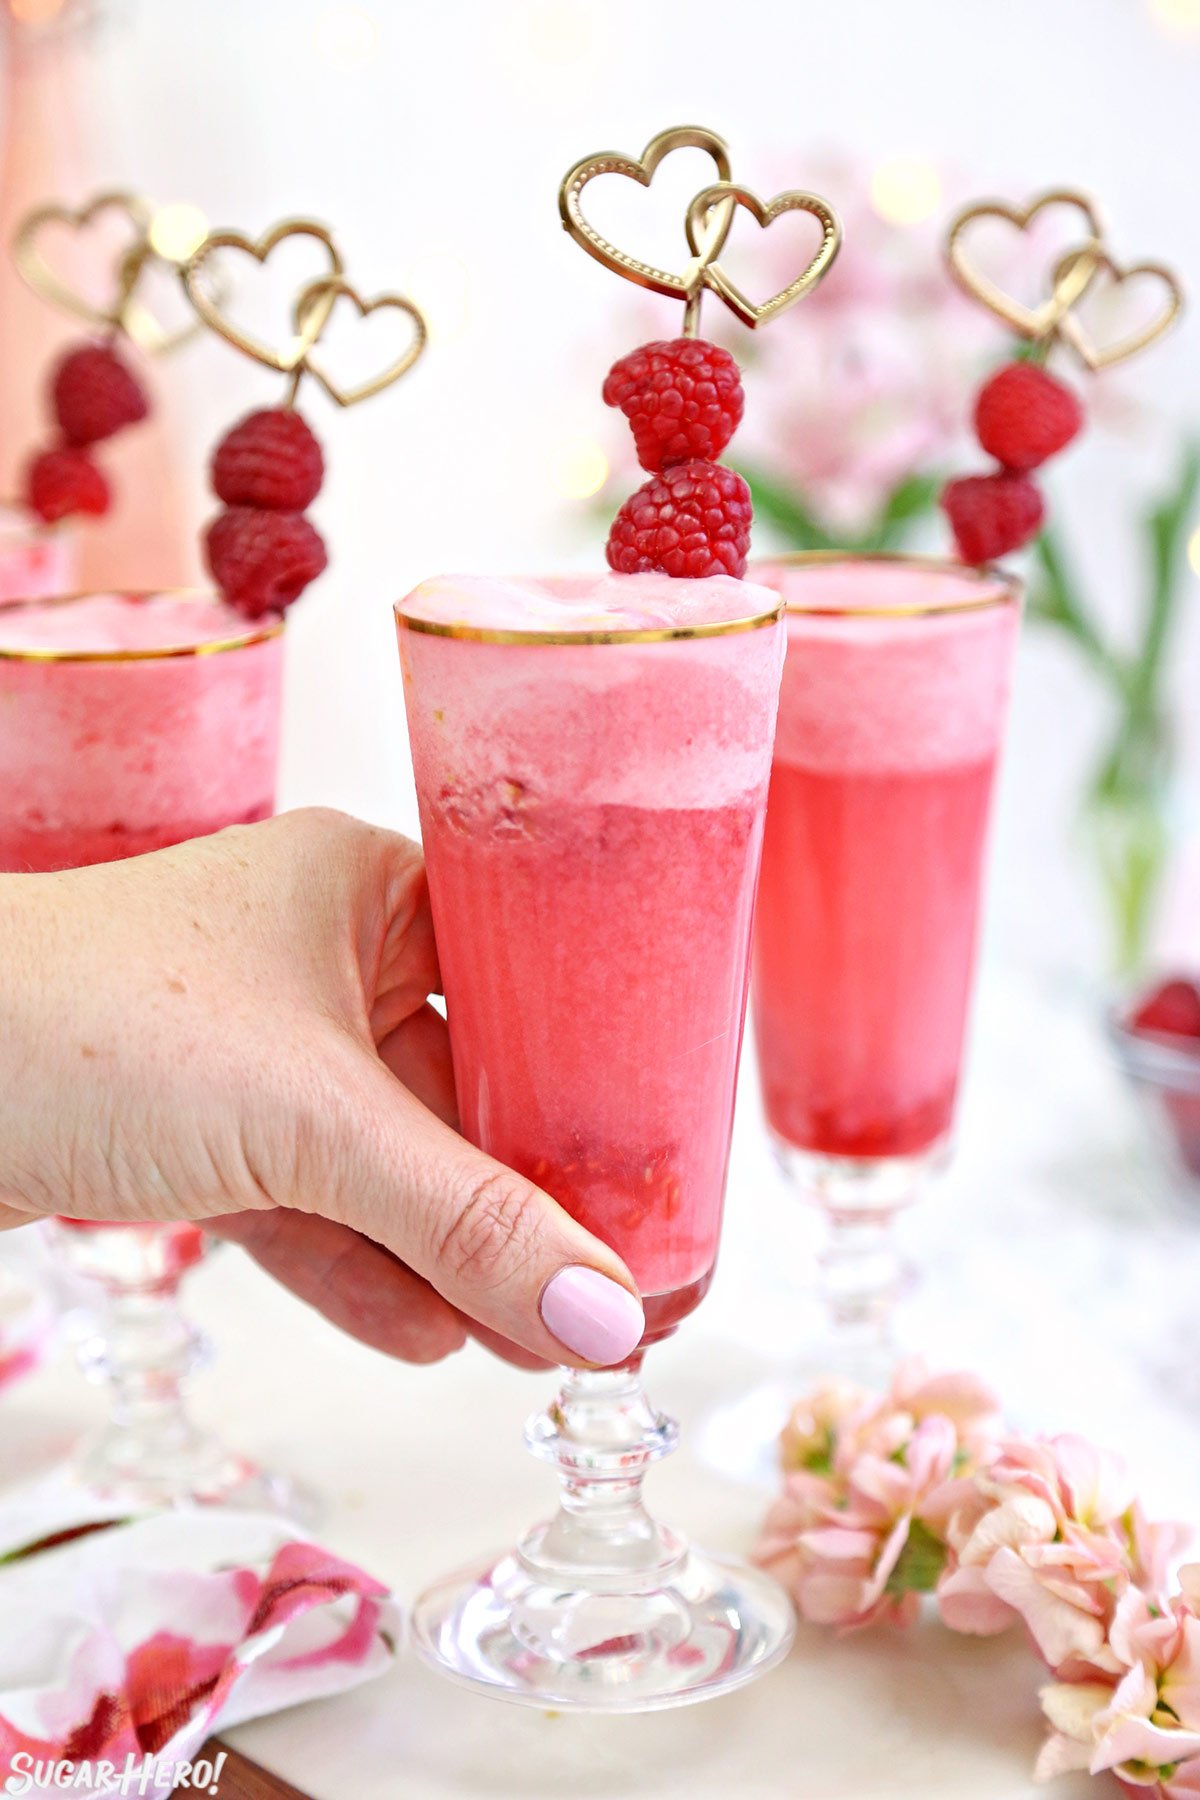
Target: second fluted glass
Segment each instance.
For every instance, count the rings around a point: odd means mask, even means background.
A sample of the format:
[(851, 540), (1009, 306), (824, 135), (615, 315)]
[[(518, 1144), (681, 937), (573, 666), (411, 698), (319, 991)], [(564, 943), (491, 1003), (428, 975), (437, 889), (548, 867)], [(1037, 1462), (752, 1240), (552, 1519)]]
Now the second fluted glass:
[[(283, 621), (274, 615), (250, 624), (207, 593), (110, 594), (45, 599), (0, 607), (0, 872), (50, 872), (123, 859), (266, 816), (273, 812), (279, 739)], [(178, 1284), (205, 1249), (204, 1233), (192, 1223), (99, 1223), (64, 1219), (54, 1224), (57, 1251), (71, 1271), (96, 1284), (100, 1297), (96, 1320), (80, 1351), (85, 1372), (109, 1393), (109, 1421), (71, 1464), (70, 1479), (106, 1504), (136, 1510), (196, 1501), (291, 1507), (289, 1484), (266, 1475), (193, 1424), (185, 1404), (186, 1381), (204, 1355), (204, 1341), (179, 1308)]]
[(830, 1227), (822, 1264), (835, 1362), (886, 1349), (899, 1279), (892, 1224), (949, 1149), (973, 978), (990, 804), (1004, 729), (1019, 616), (1019, 588), (1010, 576), (929, 559), (800, 555), (758, 567), (755, 578), (775, 588), (786, 604), (788, 644), (772, 773), (754, 947), (753, 1014), (766, 1117), (781, 1160), (797, 1188), (820, 1203)]

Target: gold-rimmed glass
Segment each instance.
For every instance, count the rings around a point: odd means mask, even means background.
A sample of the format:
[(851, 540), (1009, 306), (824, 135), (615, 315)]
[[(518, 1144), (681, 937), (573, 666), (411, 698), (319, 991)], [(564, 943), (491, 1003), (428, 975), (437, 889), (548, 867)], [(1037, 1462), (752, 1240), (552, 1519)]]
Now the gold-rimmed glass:
[(829, 1350), (836, 1362), (877, 1362), (887, 1351), (901, 1275), (892, 1223), (949, 1151), (973, 978), (991, 797), (1003, 736), (1020, 609), (1020, 583), (1004, 570), (971, 569), (938, 558), (820, 553), (779, 556), (753, 572), (785, 602), (788, 636), (755, 927), (752, 1012), (766, 1117), (779, 1158), (796, 1190), (819, 1202), (830, 1227), (820, 1268), (833, 1329)]
[(462, 1130), (473, 1142), (541, 1187), (622, 1257), (643, 1296), (643, 1341), (619, 1368), (564, 1368), (557, 1399), (527, 1423), (526, 1446), (559, 1475), (559, 1509), (506, 1553), (435, 1583), (415, 1603), (414, 1646), (439, 1671), (496, 1696), (547, 1708), (620, 1712), (666, 1707), (728, 1691), (764, 1672), (787, 1651), (793, 1628), (787, 1597), (758, 1571), (696, 1550), (646, 1512), (641, 1491), (649, 1466), (676, 1446), (676, 1423), (651, 1407), (640, 1378), (643, 1350), (671, 1334), (704, 1297), (716, 1259), (746, 987), (750, 928), (783, 639), (779, 602), (744, 583), (688, 583), (691, 625), (604, 626), (638, 606), (638, 576), (550, 583), (569, 618), (513, 630), (483, 583), (455, 611), (453, 582), (438, 584), (444, 606), (432, 617), (427, 589), (397, 608), (398, 638), (433, 917), (447, 1004)]
[[(205, 617), (220, 602), (202, 590), (21, 597), (0, 608), (0, 872), (46, 873), (122, 859), (267, 816), (274, 810), (282, 681), (283, 619), (275, 616), (242, 627), (222, 610), (217, 629)], [(132, 1510), (191, 1501), (284, 1504), (284, 1488), (192, 1424), (185, 1406), (185, 1382), (204, 1354), (203, 1340), (181, 1312), (178, 1284), (205, 1249), (204, 1234), (193, 1224), (109, 1224), (63, 1219), (51, 1226), (56, 1253), (71, 1273), (97, 1285), (95, 1318), (80, 1346), (85, 1372), (108, 1390), (109, 1422), (70, 1465), (69, 1480), (107, 1506)], [(134, 630), (125, 606), (140, 608)]]

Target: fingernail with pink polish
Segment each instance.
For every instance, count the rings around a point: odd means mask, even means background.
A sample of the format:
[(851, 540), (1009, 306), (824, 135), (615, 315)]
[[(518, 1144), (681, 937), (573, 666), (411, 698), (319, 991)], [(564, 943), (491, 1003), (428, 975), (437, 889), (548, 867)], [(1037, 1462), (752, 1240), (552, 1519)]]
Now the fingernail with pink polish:
[(572, 1265), (559, 1271), (545, 1286), (539, 1303), (542, 1321), (554, 1337), (573, 1354), (589, 1362), (603, 1366), (619, 1363), (635, 1349), (644, 1331), (644, 1313), (638, 1300), (628, 1289), (592, 1268)]

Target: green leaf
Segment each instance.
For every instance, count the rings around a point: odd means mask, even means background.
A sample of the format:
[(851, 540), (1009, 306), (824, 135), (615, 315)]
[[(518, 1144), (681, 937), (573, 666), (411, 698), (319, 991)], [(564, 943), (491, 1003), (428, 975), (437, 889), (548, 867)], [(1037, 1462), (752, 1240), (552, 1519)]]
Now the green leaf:
[(755, 515), (773, 525), (784, 537), (790, 547), (799, 550), (839, 548), (836, 540), (820, 525), (799, 494), (779, 483), (759, 469), (740, 463), (737, 468), (749, 486)]
[(1046, 526), (1033, 545), (1035, 572), (1031, 579), (1026, 611), (1029, 619), (1057, 628), (1070, 637), (1111, 687), (1124, 697), (1128, 684), (1128, 673), (1121, 659), (1108, 643), (1087, 609), (1059, 533), (1055, 528)]
[(934, 1589), (944, 1566), (946, 1553), (945, 1547), (921, 1521), (914, 1519), (910, 1525), (908, 1535), (899, 1557), (888, 1578), (885, 1590), (890, 1597), (897, 1598), (908, 1592), (925, 1593)]
[(883, 550), (893, 548), (902, 542), (913, 522), (927, 515), (934, 509), (943, 484), (943, 477), (935, 473), (918, 473), (905, 478), (892, 490), (874, 524), (855, 547), (862, 550)]
[(893, 489), (873, 524), (863, 534), (832, 534), (816, 517), (802, 495), (757, 468), (739, 464), (739, 471), (748, 483), (756, 516), (776, 527), (791, 548), (802, 550), (843, 550), (849, 553), (892, 548), (901, 541), (914, 521), (932, 511), (943, 483), (940, 475), (924, 473), (906, 477)]
[(1200, 442), (1193, 440), (1185, 446), (1174, 485), (1143, 519), (1143, 530), (1149, 550), (1151, 581), (1146, 603), (1145, 629), (1132, 674), (1131, 706), (1147, 717), (1160, 710), (1158, 692), (1169, 633), (1177, 603), (1186, 537), (1195, 513), (1200, 487)]

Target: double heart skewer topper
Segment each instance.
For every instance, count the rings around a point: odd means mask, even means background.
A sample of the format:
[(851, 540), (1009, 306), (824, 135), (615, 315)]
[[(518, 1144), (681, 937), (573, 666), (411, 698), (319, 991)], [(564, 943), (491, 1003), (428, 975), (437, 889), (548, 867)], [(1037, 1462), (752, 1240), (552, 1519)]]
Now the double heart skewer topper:
[[(40, 204), (19, 220), (11, 245), (14, 266), (38, 298), (88, 324), (90, 336), (57, 352), (44, 388), (51, 429), (46, 440), (32, 448), (20, 474), (18, 499), (35, 521), (51, 528), (72, 517), (101, 518), (111, 510), (115, 492), (99, 446), (146, 419), (152, 411), (152, 400), (129, 348), (154, 357), (175, 350), (196, 336), (202, 325), (179, 305), (174, 275), (179, 259), (174, 246), (194, 238), (204, 223), (193, 206), (159, 207), (137, 192), (104, 189), (75, 207), (57, 199)], [(223, 273), (213, 272), (219, 289)]]
[[(230, 229), (208, 234), (181, 269), (183, 288), (201, 320), (245, 356), (289, 378), (285, 406), (293, 406), (302, 379), (307, 373), (339, 407), (348, 407), (383, 391), (407, 373), (423, 353), (428, 341), (428, 326), (418, 306), (404, 295), (389, 292), (365, 299), (347, 278), (342, 256), (328, 227), (313, 219), (295, 218), (282, 220), (255, 239)], [(240, 254), (263, 266), (279, 245), (305, 239), (319, 247), (318, 272), (309, 274), (286, 313), (287, 329), (270, 338), (248, 329), (232, 316), (227, 296), (215, 290), (210, 274), (217, 258), (223, 268), (230, 257)], [(408, 339), (384, 366), (354, 383), (339, 381), (314, 353), (340, 300), (349, 302), (361, 321), (383, 311), (403, 313), (410, 327)]]
[[(685, 300), (683, 335), (698, 336), (700, 303), (706, 289), (719, 297), (749, 329), (766, 323), (810, 292), (829, 270), (842, 243), (842, 229), (835, 211), (825, 200), (804, 190), (787, 190), (766, 202), (732, 179), (730, 156), (725, 140), (703, 126), (677, 126), (655, 136), (638, 158), (621, 152), (601, 152), (584, 158), (569, 171), (559, 188), (559, 209), (564, 228), (587, 253), (615, 273), (657, 293)], [(684, 148), (701, 149), (712, 159), (717, 179), (694, 196), (686, 212), (685, 231), (690, 258), (680, 270), (667, 270), (640, 259), (617, 247), (595, 227), (583, 210), (583, 192), (597, 176), (617, 174), (649, 188), (658, 167), (672, 152)], [(819, 247), (789, 283), (763, 301), (751, 301), (720, 261), (739, 210), (747, 212), (764, 229), (785, 213), (801, 212), (814, 218), (822, 230)]]
[[(564, 229), (591, 256), (618, 275), (656, 293), (685, 301), (681, 337), (641, 345), (612, 366), (603, 385), (603, 400), (626, 414), (639, 463), (650, 477), (621, 505), (609, 533), (605, 557), (618, 576), (658, 572), (674, 578), (742, 577), (746, 569), (753, 509), (749, 486), (742, 475), (721, 460), (744, 413), (744, 394), (738, 365), (727, 349), (700, 337), (700, 308), (705, 291), (716, 296), (751, 330), (767, 323), (815, 289), (833, 264), (842, 243), (842, 226), (830, 203), (803, 188), (789, 189), (766, 201), (734, 179), (728, 147), (721, 137), (704, 127), (685, 124), (659, 133), (637, 157), (619, 151), (594, 154), (573, 165), (559, 187), (559, 212)], [(584, 196), (597, 176), (619, 175), (649, 189), (660, 165), (679, 150), (698, 150), (710, 158), (715, 176), (690, 199), (683, 220), (688, 259), (671, 269), (630, 254), (602, 234), (584, 208)], [(791, 278), (764, 298), (752, 298), (729, 270), (728, 245), (736, 220), (747, 213), (763, 231), (787, 213), (810, 217), (820, 229), (816, 248), (799, 252)]]
[[(257, 408), (236, 422), (219, 439), (210, 462), (210, 481), (222, 508), (206, 526), (203, 538), (206, 565), (226, 602), (252, 620), (287, 610), (328, 565), (326, 543), (306, 512), (321, 492), (325, 471), (325, 452), (295, 403), (305, 375), (339, 407), (350, 407), (392, 386), (413, 367), (426, 348), (429, 331), (420, 309), (407, 296), (389, 292), (365, 298), (348, 279), (342, 255), (328, 226), (309, 218), (286, 218), (254, 238), (234, 229), (210, 232), (178, 268), (184, 290), (201, 322), (250, 360), (287, 378), (281, 405)], [(364, 374), (334, 373), (325, 332), (338, 308), (363, 324), (382, 315), (402, 314), (405, 334), (386, 359)], [(236, 315), (213, 281), (213, 271), (238, 258), (260, 280), (259, 302), (274, 304), (274, 323), (245, 323), (244, 305)], [(261, 289), (262, 270), (283, 246), (308, 257), (304, 279), (281, 306), (279, 292), (284, 257), (274, 262), (266, 293)], [(289, 269), (285, 290), (294, 278)]]
[[(202, 327), (198, 320), (179, 327), (161, 318), (147, 299), (145, 276), (172, 268), (171, 260), (160, 251), (156, 221), (172, 209), (160, 209), (147, 197), (123, 190), (104, 190), (77, 207), (51, 200), (29, 211), (19, 223), (12, 242), (13, 261), (24, 282), (43, 300), (112, 336), (123, 335), (148, 355), (168, 354), (195, 337)], [(77, 265), (86, 261), (95, 265), (102, 228), (116, 221), (122, 234), (115, 248), (105, 250), (102, 260), (111, 260), (110, 291), (103, 300), (94, 296)], [(69, 249), (74, 267), (61, 260)], [(58, 239), (58, 255), (49, 248), (52, 239)]]
[[(1037, 479), (1042, 468), (1080, 435), (1086, 416), (1078, 394), (1044, 366), (1056, 344), (1064, 345), (1090, 373), (1122, 363), (1149, 347), (1173, 325), (1183, 305), (1183, 291), (1176, 274), (1160, 263), (1119, 264), (1108, 245), (1104, 220), (1095, 201), (1075, 189), (1052, 189), (1019, 206), (991, 199), (968, 204), (950, 223), (944, 250), (950, 273), (961, 288), (1033, 347), (989, 374), (975, 398), (972, 413), (975, 437), (993, 465), (985, 471), (954, 477), (943, 486), (940, 502), (963, 562), (983, 567), (1029, 544), (1043, 527), (1047, 507)], [(1000, 226), (1022, 253), (1026, 277), (1034, 276), (1033, 298), (1015, 293), (1011, 257), (1002, 277), (986, 268), (981, 256), (983, 230)], [(1130, 296), (1138, 291), (1153, 298), (1131, 316)], [(1058, 246), (1045, 248), (1050, 220), (1058, 221)]]
[[(1038, 346), (1043, 360), (1056, 341), (1065, 344), (1090, 372), (1106, 368), (1131, 358), (1157, 340), (1174, 324), (1183, 306), (1183, 286), (1172, 270), (1157, 262), (1119, 264), (1108, 244), (1104, 219), (1094, 199), (1075, 189), (1055, 189), (1038, 195), (1021, 208), (996, 200), (977, 201), (962, 209), (951, 222), (946, 241), (946, 259), (953, 278), (968, 296), (983, 305), (1015, 332)], [(987, 274), (970, 246), (979, 226), (1000, 224), (1024, 238), (1053, 214), (1073, 216), (1080, 236), (1064, 250), (1061, 246), (1053, 253), (1041, 278), (1038, 300), (1032, 306)], [(1079, 310), (1085, 298), (1090, 302), (1102, 294), (1112, 300), (1137, 288), (1158, 291), (1153, 307), (1133, 324), (1119, 324), (1103, 337), (1083, 321)]]

